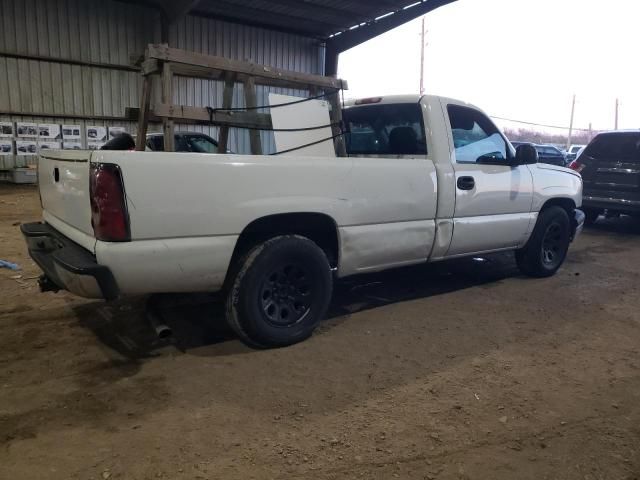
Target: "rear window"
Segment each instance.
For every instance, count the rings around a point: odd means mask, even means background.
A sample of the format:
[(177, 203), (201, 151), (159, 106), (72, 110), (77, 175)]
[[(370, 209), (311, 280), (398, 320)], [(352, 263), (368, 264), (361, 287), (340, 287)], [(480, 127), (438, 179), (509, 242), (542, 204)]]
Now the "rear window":
[(605, 159), (615, 161), (619, 161), (640, 162), (640, 133), (636, 132), (617, 132), (619, 133), (604, 134), (598, 135), (589, 145), (585, 150), (583, 154), (596, 159)]
[(351, 155), (425, 155), (427, 151), (422, 113), (418, 103), (406, 104), (369, 105), (344, 109), (343, 118), (347, 126), (346, 143), (347, 152)]

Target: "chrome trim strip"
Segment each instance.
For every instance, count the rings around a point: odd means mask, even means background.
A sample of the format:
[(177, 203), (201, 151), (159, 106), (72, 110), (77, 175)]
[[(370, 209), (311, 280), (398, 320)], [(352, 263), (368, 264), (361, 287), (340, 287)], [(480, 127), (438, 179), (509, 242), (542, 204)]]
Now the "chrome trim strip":
[(612, 198), (604, 198), (600, 197), (584, 196), (583, 200), (598, 202), (611, 203), (621, 203), (627, 205), (635, 205), (640, 206), (640, 201), (635, 200), (631, 200)]

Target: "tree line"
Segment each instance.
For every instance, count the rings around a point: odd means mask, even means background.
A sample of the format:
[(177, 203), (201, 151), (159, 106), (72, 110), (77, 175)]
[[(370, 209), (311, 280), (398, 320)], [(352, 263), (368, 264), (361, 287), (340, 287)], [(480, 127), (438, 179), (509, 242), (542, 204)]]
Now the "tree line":
[[(561, 134), (542, 132), (524, 128), (505, 128), (504, 133), (510, 141), (514, 141), (529, 142), (539, 144), (546, 144), (567, 145), (568, 134)], [(578, 131), (572, 133), (571, 144), (588, 144), (589, 142), (597, 132), (592, 132)]]

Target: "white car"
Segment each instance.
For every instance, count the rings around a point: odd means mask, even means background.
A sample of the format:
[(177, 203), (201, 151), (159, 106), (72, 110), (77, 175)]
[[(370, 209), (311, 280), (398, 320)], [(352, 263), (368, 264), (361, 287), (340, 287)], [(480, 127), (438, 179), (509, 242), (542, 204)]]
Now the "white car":
[(576, 159), (579, 154), (585, 147), (586, 149), (586, 145), (571, 145), (567, 151), (566, 153), (567, 161), (570, 162)]
[(585, 217), (580, 210), (582, 187), (581, 175), (566, 168), (537, 163), (537, 152), (528, 144), (515, 150), (484, 112), (466, 103), (442, 97), (409, 95), (358, 100), (344, 107), (349, 157), (270, 156), (118, 151), (44, 151), (39, 158), (39, 181), (44, 221), (21, 226), (31, 255), (44, 272), (43, 290), (65, 289), (83, 297), (114, 299), (121, 296), (165, 292), (225, 292), (227, 320), (246, 343), (262, 347), (290, 345), (309, 336), (323, 317), (330, 302), (334, 278), (398, 267), (505, 250), (515, 250), (518, 265), (524, 273), (541, 278), (555, 273), (564, 261), (571, 240), (580, 232)]

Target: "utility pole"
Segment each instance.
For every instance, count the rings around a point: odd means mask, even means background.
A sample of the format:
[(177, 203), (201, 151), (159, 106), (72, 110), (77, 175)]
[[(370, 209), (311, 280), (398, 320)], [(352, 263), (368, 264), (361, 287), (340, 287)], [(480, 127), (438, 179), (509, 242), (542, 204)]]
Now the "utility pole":
[(425, 28), (425, 19), (423, 16), (422, 20), (421, 35), (420, 34), (421, 42), (421, 48), (420, 71), (420, 95), (424, 95), (425, 90), (424, 85), (424, 68), (425, 46), (426, 46), (425, 41), (425, 37), (426, 33)]
[(567, 141), (567, 151), (570, 148), (572, 139), (573, 129), (574, 116), (575, 110), (576, 96), (574, 93), (572, 101), (571, 114), (570, 120), (569, 131)]
[(592, 124), (590, 121), (589, 125), (588, 136), (588, 141), (590, 142), (592, 140), (593, 136)]
[(615, 103), (615, 118), (614, 129), (617, 130), (618, 130), (619, 109), (619, 100), (620, 99), (616, 98)]

